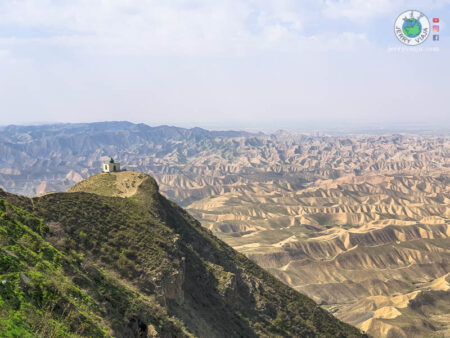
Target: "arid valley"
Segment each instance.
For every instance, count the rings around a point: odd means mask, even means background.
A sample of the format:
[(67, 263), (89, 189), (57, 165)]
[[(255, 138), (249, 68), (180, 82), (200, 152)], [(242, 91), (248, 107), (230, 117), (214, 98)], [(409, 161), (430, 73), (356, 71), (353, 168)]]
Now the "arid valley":
[(36, 127), (6, 127), (0, 132), (0, 184), (5, 191), (33, 196), (55, 191), (64, 191), (85, 178), (100, 171), (100, 163), (111, 156), (118, 160), (125, 169), (145, 172), (155, 177), (163, 194), (181, 205), (217, 236), (287, 284), (310, 297), (340, 319), (374, 336), (397, 337), (450, 336), (450, 137), (425, 135), (375, 135), (315, 136), (282, 131), (271, 134), (239, 132), (214, 132), (197, 128), (153, 127), (118, 122), (111, 123), (53, 125)]

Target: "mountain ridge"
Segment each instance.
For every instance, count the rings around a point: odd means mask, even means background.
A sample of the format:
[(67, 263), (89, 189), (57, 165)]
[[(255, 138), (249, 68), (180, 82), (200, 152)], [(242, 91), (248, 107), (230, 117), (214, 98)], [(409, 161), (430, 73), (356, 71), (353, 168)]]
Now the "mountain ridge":
[[(21, 206), (32, 217), (43, 219), (44, 228), (41, 243), (48, 243), (70, 260), (78, 256), (79, 263), (70, 277), (76, 288), (86, 293), (93, 305), (88, 308), (89, 318), (108, 334), (120, 337), (132, 332), (135, 337), (143, 332), (165, 337), (189, 335), (214, 337), (257, 336), (352, 337), (363, 336), (356, 329), (335, 319), (311, 300), (286, 286), (249, 260), (215, 237), (182, 209), (159, 194), (156, 182), (147, 175), (128, 171), (119, 173), (99, 174), (91, 178), (90, 184), (104, 186), (103, 195), (86, 192), (79, 185), (76, 192), (54, 193), (30, 199), (0, 191), (0, 197), (6, 209), (0, 213), (0, 230), (11, 231), (9, 206), (16, 210)], [(100, 278), (99, 273), (113, 283), (118, 283), (131, 299), (120, 308), (119, 314), (113, 311), (111, 301), (96, 294), (92, 288), (91, 279)], [(105, 184), (105, 178), (117, 183), (117, 176), (129, 176), (129, 182), (140, 177), (135, 193), (125, 197), (114, 197), (117, 191), (114, 184)], [(11, 235), (6, 243), (2, 243), (0, 258), (6, 257), (8, 252), (16, 253), (25, 250), (23, 240), (15, 239)], [(4, 265), (0, 275), (21, 290), (18, 277), (24, 268), (19, 266), (9, 270), (5, 276)], [(61, 318), (56, 314), (47, 314), (65, 327), (71, 323), (71, 319)], [(28, 268), (25, 272), (33, 282), (33, 291), (38, 284), (36, 273)], [(135, 303), (148, 308), (142, 312), (127, 307)], [(76, 300), (70, 299), (74, 304), (73, 316), (77, 310)], [(1, 326), (5, 313), (0, 320), (0, 330), (9, 329)], [(68, 273), (56, 267), (55, 272)], [(90, 271), (92, 277), (81, 277)], [(151, 314), (159, 308), (160, 315)], [(38, 306), (31, 301), (27, 306)], [(116, 319), (111, 323), (112, 312)], [(22, 289), (25, 296), (30, 292)], [(100, 305), (102, 311), (95, 310)], [(41, 251), (40, 246), (33, 250)], [(101, 306), (99, 300), (104, 299)]]

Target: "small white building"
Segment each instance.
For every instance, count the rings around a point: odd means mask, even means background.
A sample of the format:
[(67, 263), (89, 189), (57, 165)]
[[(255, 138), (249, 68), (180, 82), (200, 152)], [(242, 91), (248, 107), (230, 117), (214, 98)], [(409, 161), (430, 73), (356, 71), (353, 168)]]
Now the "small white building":
[(120, 170), (120, 163), (113, 162), (115, 161), (111, 157), (108, 163), (103, 163), (102, 170), (103, 168), (103, 172), (119, 172)]

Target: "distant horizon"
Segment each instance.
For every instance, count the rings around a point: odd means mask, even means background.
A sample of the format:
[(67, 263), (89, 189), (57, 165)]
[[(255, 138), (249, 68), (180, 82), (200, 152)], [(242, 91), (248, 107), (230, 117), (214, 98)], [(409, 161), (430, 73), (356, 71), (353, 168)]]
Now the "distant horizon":
[(439, 136), (450, 136), (450, 126), (447, 125), (441, 126), (431, 124), (427, 125), (422, 124), (398, 125), (385, 126), (381, 125), (362, 124), (346, 125), (346, 128), (342, 125), (326, 126), (311, 126), (306, 125), (302, 127), (294, 128), (296, 127), (266, 128), (236, 127), (221, 126), (213, 127), (194, 125), (181, 125), (165, 123), (166, 124), (152, 124), (144, 122), (140, 122), (125, 120), (108, 120), (100, 121), (80, 122), (54, 122), (48, 121), (1, 125), (0, 128), (6, 128), (10, 126), (27, 127), (42, 127), (56, 125), (69, 125), (105, 123), (128, 123), (136, 125), (143, 124), (152, 128), (161, 127), (171, 127), (185, 129), (191, 129), (198, 128), (210, 131), (231, 131), (242, 132), (272, 134), (283, 131), (288, 132), (307, 134), (311, 134), (320, 133), (332, 135), (369, 135), (373, 134), (380, 135), (404, 134), (419, 135), (427, 134)]

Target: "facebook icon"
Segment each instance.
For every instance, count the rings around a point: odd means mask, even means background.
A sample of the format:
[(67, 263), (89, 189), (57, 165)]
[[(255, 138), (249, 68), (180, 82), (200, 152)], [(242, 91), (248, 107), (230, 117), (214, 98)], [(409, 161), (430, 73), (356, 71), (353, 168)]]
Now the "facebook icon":
[(439, 41), (439, 35), (433, 35), (433, 41)]

